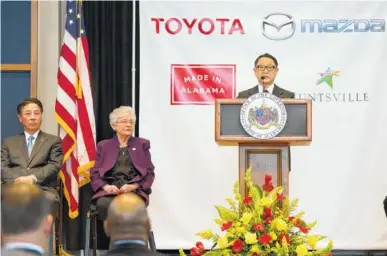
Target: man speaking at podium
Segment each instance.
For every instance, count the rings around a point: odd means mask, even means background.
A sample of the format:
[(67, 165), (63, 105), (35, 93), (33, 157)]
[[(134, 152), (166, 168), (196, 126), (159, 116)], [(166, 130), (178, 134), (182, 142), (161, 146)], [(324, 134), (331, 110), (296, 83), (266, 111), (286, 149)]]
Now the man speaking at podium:
[(261, 55), (255, 60), (254, 65), (254, 73), (258, 80), (258, 85), (255, 86), (247, 90), (243, 91), (238, 94), (237, 98), (248, 98), (253, 95), (259, 92), (264, 92), (273, 94), (280, 98), (295, 98), (295, 93), (291, 92), (277, 86), (274, 82), (278, 72), (278, 63), (275, 57), (267, 53)]

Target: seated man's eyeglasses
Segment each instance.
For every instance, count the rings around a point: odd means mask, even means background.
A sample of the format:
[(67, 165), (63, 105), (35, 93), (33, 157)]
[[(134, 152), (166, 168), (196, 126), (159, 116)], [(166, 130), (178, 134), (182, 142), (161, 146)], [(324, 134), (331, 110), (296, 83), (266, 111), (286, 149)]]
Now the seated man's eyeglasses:
[(257, 68), (257, 69), (261, 71), (265, 71), (263, 70), (267, 69), (267, 71), (272, 71), (277, 68), (274, 66), (267, 66), (259, 65), (255, 67)]

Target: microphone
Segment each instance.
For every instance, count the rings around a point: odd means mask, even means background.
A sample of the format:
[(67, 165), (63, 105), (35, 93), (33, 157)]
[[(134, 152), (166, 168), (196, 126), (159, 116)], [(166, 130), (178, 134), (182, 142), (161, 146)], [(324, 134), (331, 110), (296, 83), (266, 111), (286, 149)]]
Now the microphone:
[(265, 77), (266, 76), (261, 76), (260, 78), (262, 82), (263, 90), (263, 92), (267, 92), (267, 91), (264, 85), (264, 81), (263, 81)]

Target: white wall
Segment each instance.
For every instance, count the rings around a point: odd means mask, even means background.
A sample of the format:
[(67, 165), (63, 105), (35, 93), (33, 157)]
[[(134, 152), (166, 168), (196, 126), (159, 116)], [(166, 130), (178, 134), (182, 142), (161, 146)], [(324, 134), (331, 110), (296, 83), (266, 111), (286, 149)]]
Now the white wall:
[(60, 23), (61, 25), (60, 12), (60, 1), (39, 1), (38, 4), (38, 73), (37, 96), (42, 101), (44, 108), (42, 130), (48, 133), (54, 134), (58, 134), (58, 126), (54, 119), (54, 117), (57, 82), (58, 59), (60, 48), (61, 38)]

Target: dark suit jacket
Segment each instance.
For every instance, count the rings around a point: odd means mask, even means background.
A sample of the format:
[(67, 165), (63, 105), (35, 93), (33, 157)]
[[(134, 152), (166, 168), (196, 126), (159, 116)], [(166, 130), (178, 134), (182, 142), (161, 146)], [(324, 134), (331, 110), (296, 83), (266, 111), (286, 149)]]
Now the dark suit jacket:
[[(150, 141), (143, 138), (132, 136), (128, 142), (128, 150), (134, 167), (139, 171), (140, 175), (135, 177), (131, 182), (139, 184), (139, 188), (134, 192), (143, 197), (148, 205), (149, 201), (149, 192), (145, 192), (151, 189), (155, 176), (154, 169), (155, 168), (151, 160), (150, 149)], [(115, 166), (119, 153), (119, 142), (116, 136), (111, 139), (105, 140), (98, 143), (95, 164), (91, 171), (91, 186), (95, 194), (92, 198), (93, 200), (104, 196), (110, 195), (102, 189), (102, 186), (106, 184), (111, 184), (113, 177), (106, 173)]]
[[(292, 92), (286, 90), (276, 85), (274, 85), (273, 94), (278, 97), (281, 98), (295, 98), (295, 94)], [(258, 93), (259, 92), (258, 85), (255, 86), (242, 92), (240, 92), (237, 97), (238, 98), (248, 98), (253, 95)]]
[(150, 251), (146, 246), (138, 244), (124, 244), (126, 245), (121, 245), (109, 250), (104, 256), (124, 256), (128, 255), (133, 256), (161, 256), (166, 254), (162, 254), (155, 252)]
[(53, 192), (57, 197), (58, 195), (56, 188), (58, 171), (59, 173), (63, 160), (63, 151), (60, 137), (48, 134), (40, 131), (34, 144), (30, 157), (29, 158), (26, 142), (26, 138), (24, 132), (18, 135), (5, 138), (3, 141), (1, 149), (1, 178), (4, 183), (12, 182), (17, 178), (22, 176), (35, 175), (37, 179), (37, 184), (41, 186), (44, 189)]

